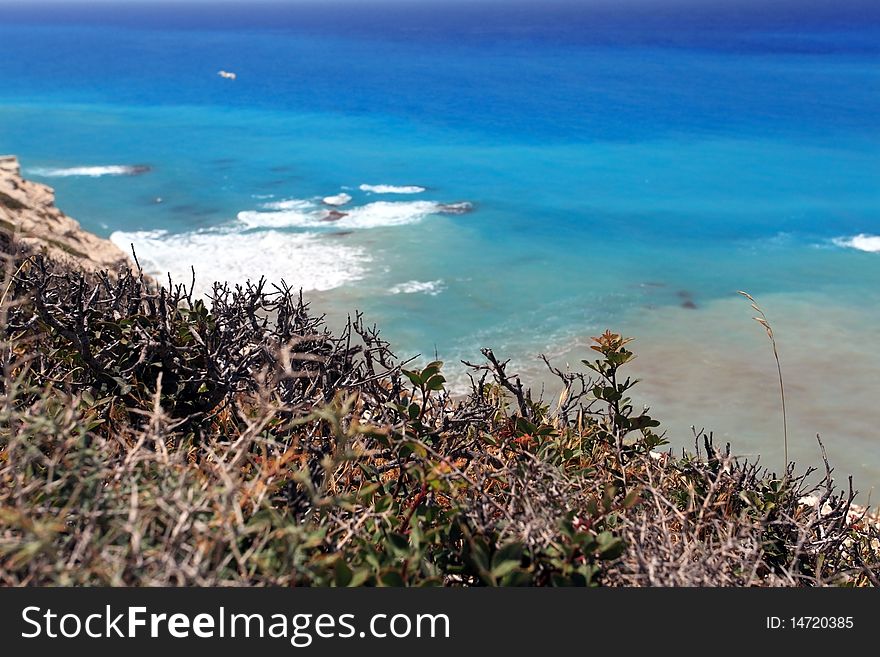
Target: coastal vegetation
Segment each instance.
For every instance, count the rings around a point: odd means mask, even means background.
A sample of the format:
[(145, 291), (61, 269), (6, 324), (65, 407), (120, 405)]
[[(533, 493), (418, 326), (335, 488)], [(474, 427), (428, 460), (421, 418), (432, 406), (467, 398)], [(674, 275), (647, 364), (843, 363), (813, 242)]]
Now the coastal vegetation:
[(692, 453), (662, 451), (666, 443), (660, 422), (628, 400), (635, 381), (627, 376), (631, 340), (609, 331), (596, 337), (581, 371), (564, 371), (546, 362), (560, 385), (552, 399), (537, 395), (488, 348), (469, 367), (471, 388), (465, 395), (448, 391), (442, 362), (400, 361), (376, 328), (356, 313), (340, 332), (332, 333), (294, 288), (261, 280), (241, 286), (215, 285), (208, 301), (193, 296), (191, 283), (159, 285), (137, 269), (91, 272), (55, 262), (4, 235), (5, 273), (0, 311), (0, 582), (4, 585), (311, 585), (330, 586), (697, 585), (754, 586), (877, 585), (879, 530), (853, 503), (854, 491), (836, 489), (828, 463), (818, 486), (790, 463), (783, 473), (773, 473), (714, 444), (711, 434), (698, 436)]
[[(207, 299), (194, 292), (196, 271), (189, 282), (154, 281), (112, 244), (86, 232), (55, 207), (52, 189), (22, 179), (15, 158), (0, 158), (0, 489), (0, 585), (638, 586), (855, 586), (880, 584), (880, 534), (875, 514), (853, 504), (855, 491), (836, 487), (826, 460), (818, 477), (789, 463), (777, 474), (716, 445), (711, 434), (696, 434), (693, 452), (672, 453), (659, 420), (631, 403), (631, 340), (610, 331), (596, 337), (578, 372), (543, 361), (558, 385), (551, 397), (536, 393), (490, 348), (467, 367), (470, 390), (449, 390), (443, 363), (401, 359), (360, 313), (333, 332), (294, 287), (261, 279), (244, 285), (215, 284)], [(773, 332), (757, 304), (750, 298), (774, 346)]]

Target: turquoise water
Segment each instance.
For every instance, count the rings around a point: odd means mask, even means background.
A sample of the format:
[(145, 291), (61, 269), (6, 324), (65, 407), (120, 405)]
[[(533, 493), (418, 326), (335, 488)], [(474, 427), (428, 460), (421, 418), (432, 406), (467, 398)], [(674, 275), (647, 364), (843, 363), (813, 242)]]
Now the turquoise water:
[[(356, 306), (381, 326), (401, 355), (436, 354), (450, 362), (478, 358), (483, 345), (505, 354), (539, 380), (535, 355), (543, 351), (576, 363), (586, 339), (609, 326), (639, 336), (646, 391), (680, 443), (690, 424), (709, 427), (750, 450), (776, 458), (778, 412), (771, 403), (756, 415), (757, 402), (775, 399), (769, 348), (745, 306), (732, 301), (738, 288), (765, 300), (793, 376), (792, 405), (804, 411), (791, 422), (804, 436), (802, 456), (814, 461), (814, 432), (841, 432), (831, 451), (841, 469), (880, 483), (875, 403), (880, 314), (880, 99), (880, 14), (863, 3), (837, 3), (832, 10), (784, 3), (772, 11), (741, 3), (669, 14), (625, 3), (620, 10), (578, 2), (544, 6), (486, 3), (250, 6), (209, 12), (202, 7), (53, 10), (0, 7), (0, 38), (6, 54), (0, 73), (0, 151), (18, 154), (27, 175), (56, 187), (59, 205), (89, 229), (135, 250), (148, 270), (188, 281), (192, 264), (204, 290), (215, 278), (234, 282), (261, 275), (305, 288), (318, 308), (337, 319)], [(335, 222), (323, 197), (352, 196)], [(815, 362), (815, 355), (838, 350), (841, 358)], [(140, 175), (122, 175), (141, 164), (150, 170)], [(219, 69), (236, 72), (235, 81), (217, 76)]]

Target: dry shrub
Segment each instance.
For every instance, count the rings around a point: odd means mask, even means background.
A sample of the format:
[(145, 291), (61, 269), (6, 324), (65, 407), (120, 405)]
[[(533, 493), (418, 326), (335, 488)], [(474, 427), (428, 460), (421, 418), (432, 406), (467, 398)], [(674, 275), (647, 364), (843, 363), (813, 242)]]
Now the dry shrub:
[(407, 370), (376, 331), (357, 314), (334, 336), (295, 291), (284, 285), (216, 286), (208, 304), (193, 297), (190, 285), (157, 286), (137, 271), (91, 277), (61, 269), (39, 257), (9, 256), (2, 308), (2, 377), (0, 381), (0, 583), (7, 585), (850, 585), (877, 584), (877, 529), (851, 516), (852, 493), (837, 493), (828, 470), (814, 509), (799, 501), (812, 490), (790, 469), (781, 478), (716, 450), (709, 438), (695, 454), (658, 453), (665, 441), (647, 411), (635, 411), (626, 393), (636, 383), (620, 374), (632, 356), (626, 340), (610, 332), (596, 338), (590, 376), (553, 369), (564, 391), (553, 405), (534, 397), (489, 349), (471, 366), (471, 391), (456, 397), (447, 392), (440, 362)]

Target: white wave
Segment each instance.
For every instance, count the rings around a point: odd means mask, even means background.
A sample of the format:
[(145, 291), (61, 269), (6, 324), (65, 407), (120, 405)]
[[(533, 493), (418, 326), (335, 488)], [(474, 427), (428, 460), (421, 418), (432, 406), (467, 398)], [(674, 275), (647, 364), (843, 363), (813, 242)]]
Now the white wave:
[(324, 204), (332, 206), (340, 206), (345, 205), (350, 202), (352, 198), (349, 194), (345, 193), (341, 193), (339, 194), (322, 198)]
[(313, 202), (300, 199), (288, 199), (281, 201), (263, 203), (259, 207), (270, 212), (258, 211), (243, 211), (238, 213), (237, 219), (250, 228), (268, 228), (305, 227), (316, 225), (320, 217)]
[(310, 201), (301, 199), (286, 199), (288, 200), (270, 202), (264, 203), (260, 205), (261, 208), (271, 210), (296, 210), (313, 208), (314, 204)]
[(314, 212), (300, 211), (291, 209), (274, 212), (246, 211), (238, 212), (237, 219), (250, 228), (279, 228), (312, 227), (320, 225), (320, 217)]
[(289, 233), (270, 230), (248, 233), (227, 229), (215, 229), (181, 234), (170, 234), (164, 231), (114, 232), (110, 239), (126, 252), (130, 252), (130, 244), (134, 244), (135, 251), (146, 272), (164, 281), (169, 272), (173, 281), (188, 283), (191, 279), (190, 265), (195, 268), (197, 293), (209, 293), (214, 282), (241, 283), (264, 276), (271, 282), (285, 281), (292, 286), (306, 290), (329, 290), (360, 279), (365, 275), (370, 258), (364, 249), (325, 239), (311, 233)]
[(880, 236), (864, 234), (859, 234), (849, 238), (839, 238), (832, 240), (835, 244), (842, 247), (851, 248), (867, 252), (880, 253)]
[(423, 281), (413, 280), (395, 285), (387, 290), (391, 294), (405, 294), (424, 293), (433, 296), (440, 294), (444, 289), (444, 281), (441, 279), (433, 281)]
[(333, 224), (336, 226), (353, 229), (361, 229), (405, 225), (419, 222), (433, 214), (441, 214), (445, 212), (442, 204), (430, 201), (396, 202), (379, 201), (367, 204), (363, 206), (352, 208), (346, 212), (346, 216)]
[(115, 176), (132, 176), (146, 173), (151, 169), (147, 166), (143, 165), (109, 165), (105, 166), (84, 166), (64, 168), (57, 168), (37, 167), (28, 169), (26, 172), (33, 175), (44, 177), (92, 177)]
[(362, 184), (358, 187), (362, 191), (383, 194), (418, 194), (426, 191), (425, 187), (413, 185), (398, 186), (383, 184), (376, 185)]
[(379, 201), (339, 211), (330, 211), (309, 201), (297, 200), (290, 200), (281, 202), (261, 205), (266, 210), (275, 209), (275, 212), (257, 211), (245, 211), (238, 213), (237, 219), (251, 228), (325, 228), (329, 224), (335, 227), (345, 229), (363, 229), (398, 226), (420, 222), (430, 215), (443, 214), (460, 214), (470, 209), (470, 203), (443, 204), (432, 201)]

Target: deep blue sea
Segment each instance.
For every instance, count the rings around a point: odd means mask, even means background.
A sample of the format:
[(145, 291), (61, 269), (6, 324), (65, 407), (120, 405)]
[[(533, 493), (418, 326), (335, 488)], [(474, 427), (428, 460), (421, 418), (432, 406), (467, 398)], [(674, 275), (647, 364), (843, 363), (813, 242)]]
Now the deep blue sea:
[(135, 251), (147, 270), (189, 281), (191, 264), (203, 290), (215, 280), (237, 282), (262, 275), (303, 287), (316, 307), (336, 321), (356, 307), (381, 326), (401, 356), (436, 354), (449, 363), (453, 382), (463, 378), (459, 359), (478, 360), (480, 347), (491, 346), (542, 385), (541, 352), (576, 367), (590, 337), (609, 327), (635, 336), (642, 395), (669, 428), (673, 444), (692, 443), (691, 425), (712, 430), (742, 454), (762, 454), (768, 465), (778, 466), (782, 436), (771, 346), (736, 289), (753, 293), (774, 325), (788, 385), (792, 454), (811, 463), (819, 458), (814, 434), (821, 433), (841, 476), (853, 472), (864, 490), (880, 482), (880, 95), (880, 6), (875, 2), (666, 2), (338, 1), (55, 4), (0, 2), (0, 151), (19, 155), (26, 175), (55, 187), (59, 205), (87, 228)]

